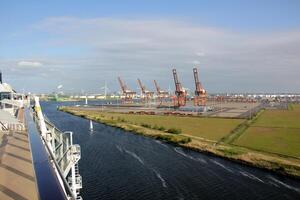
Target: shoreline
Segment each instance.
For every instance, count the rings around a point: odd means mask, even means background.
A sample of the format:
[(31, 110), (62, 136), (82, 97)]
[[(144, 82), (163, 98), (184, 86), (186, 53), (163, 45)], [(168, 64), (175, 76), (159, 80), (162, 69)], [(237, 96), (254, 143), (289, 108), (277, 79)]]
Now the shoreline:
[(163, 141), (183, 148), (221, 158), (245, 165), (258, 168), (278, 174), (286, 176), (300, 180), (300, 159), (295, 158), (287, 156), (282, 156), (271, 153), (258, 151), (244, 147), (206, 140), (201, 138), (190, 137), (187, 135), (166, 133), (166, 132), (123, 121), (111, 119), (106, 118), (99, 114), (97, 117), (72, 109), (72, 107), (59, 107), (58, 110), (64, 112), (100, 123), (110, 126), (120, 128), (126, 131), (132, 132), (137, 135), (141, 135)]

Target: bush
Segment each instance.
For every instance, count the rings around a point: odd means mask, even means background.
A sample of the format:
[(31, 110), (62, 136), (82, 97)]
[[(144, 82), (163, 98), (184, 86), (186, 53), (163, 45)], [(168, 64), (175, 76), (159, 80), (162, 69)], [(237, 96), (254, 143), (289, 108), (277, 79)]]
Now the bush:
[(191, 141), (191, 138), (183, 136), (167, 135), (158, 135), (156, 136), (155, 137), (155, 138), (161, 140), (172, 143), (178, 144), (182, 143), (180, 144), (185, 144)]
[(155, 125), (151, 128), (158, 130), (160, 128), (156, 125)]
[(180, 134), (181, 133), (181, 129), (175, 128), (171, 128), (167, 130), (168, 133), (175, 134)]
[(167, 130), (164, 128), (166, 127), (154, 125), (152, 128), (156, 130), (163, 131)]
[(96, 117), (97, 122), (98, 121), (101, 121), (101, 117)]
[(165, 131), (166, 129), (162, 126), (161, 126), (156, 125), (152, 126), (152, 130), (153, 129), (161, 131)]
[(227, 156), (233, 156), (243, 154), (244, 152), (240, 150), (231, 148), (229, 149), (217, 149), (222, 152)]
[(165, 127), (161, 126), (158, 128), (158, 130), (163, 131), (165, 131)]
[(174, 140), (173, 136), (169, 135), (157, 135), (156, 138), (160, 140), (163, 140), (169, 142), (174, 142)]
[(143, 123), (142, 122), (141, 126), (147, 128), (151, 128), (151, 125)]
[(120, 122), (126, 122), (124, 118), (118, 117), (117, 116), (117, 121)]
[(186, 137), (182, 139), (181, 139), (180, 143), (185, 144), (191, 142), (191, 138), (190, 137)]

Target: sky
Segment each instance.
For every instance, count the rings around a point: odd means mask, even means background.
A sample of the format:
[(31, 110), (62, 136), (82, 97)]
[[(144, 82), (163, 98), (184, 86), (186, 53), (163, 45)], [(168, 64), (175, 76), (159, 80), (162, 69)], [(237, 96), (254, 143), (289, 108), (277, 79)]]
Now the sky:
[(37, 93), (45, 93), (56, 92), (58, 85), (64, 85), (60, 90), (70, 93), (103, 93), (105, 81), (110, 92), (120, 90), (116, 77), (120, 76), (129, 88), (138, 91), (137, 79), (139, 77), (148, 90), (154, 90), (153, 79), (157, 80), (161, 88), (174, 90), (174, 84), (171, 69), (176, 68), (181, 84), (192, 91), (195, 89), (192, 71), (193, 67), (197, 67), (202, 84), (208, 93), (227, 92), (300, 92), (300, 1), (296, 0), (204, 0), (200, 1), (196, 0), (118, 0), (65, 0), (37, 1), (0, 0), (0, 69), (3, 73), (4, 82), (10, 83), (16, 90)]

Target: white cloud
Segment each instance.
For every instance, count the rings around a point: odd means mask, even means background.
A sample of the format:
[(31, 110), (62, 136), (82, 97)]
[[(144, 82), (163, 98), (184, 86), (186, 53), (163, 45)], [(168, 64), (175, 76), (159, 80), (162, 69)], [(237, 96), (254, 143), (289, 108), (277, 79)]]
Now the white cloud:
[(44, 65), (40, 62), (34, 61), (19, 61), (17, 64), (18, 66), (23, 67), (30, 67), (35, 68), (43, 66)]
[[(172, 66), (177, 68), (183, 83), (187, 87), (193, 88), (193, 81), (191, 71), (194, 64), (199, 65), (200, 79), (209, 91), (267, 91), (271, 90), (275, 91), (288, 89), (292, 91), (299, 91), (300, 83), (297, 77), (300, 73), (300, 30), (277, 32), (264, 32), (247, 34), (218, 28), (202, 26), (182, 21), (166, 20), (141, 20), (106, 18), (92, 18), (88, 19), (67, 17), (57, 17), (46, 19), (35, 25), (33, 31), (49, 34), (51, 39), (44, 41), (45, 51), (42, 55), (47, 55), (47, 49), (51, 52), (60, 52), (67, 51), (69, 56), (46, 57), (42, 59), (43, 63), (30, 61), (22, 61), (18, 63), (19, 66), (38, 67), (45, 65), (44, 70), (50, 70), (46, 73), (55, 73), (57, 78), (77, 84), (81, 87), (95, 87), (91, 80), (108, 79), (112, 80), (110, 86), (114, 91), (119, 87), (115, 79), (119, 75), (125, 78), (133, 89), (138, 77), (153, 85), (151, 81), (155, 78), (165, 87), (173, 83), (170, 70)], [(90, 81), (79, 81), (83, 77), (89, 77)], [(80, 53), (72, 55), (72, 51), (77, 49)], [(66, 88), (68, 83), (62, 82)]]
[(200, 57), (206, 56), (205, 55), (205, 53), (203, 52), (196, 52), (196, 55)]
[(199, 65), (200, 63), (200, 61), (196, 60), (195, 59), (192, 63), (195, 65)]

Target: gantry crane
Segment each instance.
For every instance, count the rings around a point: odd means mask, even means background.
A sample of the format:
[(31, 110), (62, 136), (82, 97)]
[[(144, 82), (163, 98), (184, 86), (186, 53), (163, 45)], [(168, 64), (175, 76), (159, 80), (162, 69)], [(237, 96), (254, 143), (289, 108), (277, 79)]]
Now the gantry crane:
[(140, 98), (144, 101), (142, 102), (147, 102), (151, 99), (153, 98), (154, 92), (147, 90), (146, 91), (146, 87), (143, 85), (142, 84), (140, 80), (141, 79), (137, 79), (139, 85), (141, 89), (142, 97)]
[(172, 70), (174, 79), (175, 87), (175, 93), (176, 97), (174, 99), (174, 106), (176, 107), (185, 106), (186, 104), (186, 92), (182, 87), (180, 82), (179, 81), (178, 76), (176, 70), (177, 69), (174, 69)]
[(159, 105), (161, 105), (164, 99), (165, 99), (166, 101), (169, 96), (169, 92), (167, 91), (161, 90), (161, 89), (155, 79), (154, 82), (156, 89), (157, 93), (157, 97), (160, 103)]
[(121, 94), (122, 92), (121, 99), (121, 103), (132, 103), (132, 100), (134, 96), (137, 93), (129, 89), (128, 88), (121, 79), (119, 76), (118, 79), (121, 89)]
[(200, 81), (199, 80), (198, 72), (197, 68), (193, 68), (194, 79), (195, 83), (195, 88), (196, 86), (195, 90), (194, 103), (195, 106), (205, 106), (206, 104), (206, 91), (203, 87)]

